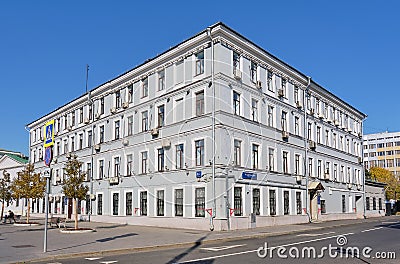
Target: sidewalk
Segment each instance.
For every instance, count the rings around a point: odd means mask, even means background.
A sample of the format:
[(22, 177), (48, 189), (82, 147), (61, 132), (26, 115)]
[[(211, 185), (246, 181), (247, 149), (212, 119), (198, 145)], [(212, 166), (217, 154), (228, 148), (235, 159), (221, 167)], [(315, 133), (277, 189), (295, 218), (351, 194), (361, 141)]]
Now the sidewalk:
[[(193, 230), (121, 225), (116, 224), (89, 222), (80, 222), (78, 227), (88, 227), (96, 229), (96, 232), (79, 234), (63, 234), (59, 232), (58, 228), (48, 228), (48, 234), (47, 253), (43, 253), (44, 243), (44, 225), (27, 227), (16, 227), (10, 224), (0, 224), (0, 263), (20, 262), (37, 259), (48, 260), (65, 255), (69, 256), (74, 255), (78, 256), (99, 254), (108, 252), (141, 251), (193, 245), (198, 241), (204, 244), (220, 241), (236, 240), (242, 238), (263, 237), (286, 234), (303, 231), (320, 229), (364, 222), (397, 221), (400, 217), (393, 216), (386, 217), (352, 220), (345, 220), (304, 224), (267, 227), (233, 231), (212, 232)], [(43, 219), (33, 221), (43, 222)], [(68, 226), (73, 226), (72, 221)]]

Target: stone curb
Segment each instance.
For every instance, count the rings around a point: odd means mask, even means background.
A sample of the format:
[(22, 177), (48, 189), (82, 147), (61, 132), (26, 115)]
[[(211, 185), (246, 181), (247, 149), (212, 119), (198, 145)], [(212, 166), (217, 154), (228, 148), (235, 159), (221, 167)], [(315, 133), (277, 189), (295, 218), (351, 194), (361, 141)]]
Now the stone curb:
[[(141, 247), (118, 249), (114, 249), (98, 251), (72, 253), (66, 254), (54, 255), (42, 258), (38, 258), (27, 260), (18, 261), (12, 263), (30, 262), (30, 263), (71, 258), (78, 257), (88, 257), (95, 256), (112, 255), (116, 255), (125, 253), (140, 252), (148, 252), (158, 250), (162, 250), (176, 248), (180, 248), (188, 246), (193, 246), (201, 244), (203, 245), (210, 244), (217, 242), (227, 242), (240, 240), (247, 239), (286, 235), (299, 233), (310, 230), (311, 231), (319, 230), (328, 229), (352, 225), (359, 224), (357, 223), (351, 223), (347, 223), (328, 226), (316, 227), (305, 228), (296, 230), (289, 231), (285, 231), (269, 233), (264, 233), (248, 235), (227, 237), (210, 239), (199, 242), (195, 241), (196, 242), (174, 243), (170, 244)], [(368, 222), (379, 222), (383, 219), (379, 218)]]

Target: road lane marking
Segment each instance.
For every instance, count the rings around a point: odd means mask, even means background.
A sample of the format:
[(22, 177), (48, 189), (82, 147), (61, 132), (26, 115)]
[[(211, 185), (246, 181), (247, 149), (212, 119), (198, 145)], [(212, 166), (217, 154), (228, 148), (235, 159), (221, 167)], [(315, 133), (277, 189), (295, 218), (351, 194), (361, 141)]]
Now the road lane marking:
[(378, 228), (374, 228), (361, 231), (361, 233), (366, 232), (377, 230), (384, 228), (382, 227), (376, 227)]
[[(209, 260), (222, 258), (232, 256), (241, 255), (256, 252), (260, 249), (258, 247), (257, 249), (240, 252), (226, 254), (196, 259), (179, 262), (174, 263), (179, 264), (197, 262)], [(304, 244), (314, 242), (325, 240), (338, 237), (339, 236), (343, 236), (354, 235), (354, 233), (347, 233), (345, 234), (337, 235), (314, 239), (303, 241), (288, 244), (280, 245), (272, 247), (268, 247), (268, 249), (274, 249), (282, 247), (286, 247), (291, 246)]]
[(106, 264), (116, 263), (119, 261), (116, 260), (114, 261), (105, 261), (99, 263)]
[(101, 259), (104, 257), (88, 257), (84, 259), (91, 261)]
[(396, 224), (400, 222), (398, 221), (388, 221), (384, 222), (380, 222), (383, 224)]
[(200, 248), (203, 250), (214, 251), (214, 252), (230, 249), (238, 247), (241, 247), (246, 245), (248, 244), (241, 244), (239, 245), (223, 246), (218, 247), (204, 248)]
[(336, 233), (333, 231), (325, 233), (309, 234), (300, 234), (296, 236), (298, 236), (302, 237), (300, 236), (312, 237), (326, 235)]

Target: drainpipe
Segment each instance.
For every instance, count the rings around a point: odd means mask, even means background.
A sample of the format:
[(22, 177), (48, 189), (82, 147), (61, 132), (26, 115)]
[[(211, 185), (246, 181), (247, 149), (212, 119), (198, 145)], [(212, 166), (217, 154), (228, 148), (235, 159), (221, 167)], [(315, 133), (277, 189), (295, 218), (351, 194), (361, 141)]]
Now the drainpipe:
[(307, 77), (308, 79), (307, 87), (305, 88), (303, 96), (304, 117), (303, 127), (304, 133), (304, 150), (305, 154), (304, 159), (304, 174), (306, 181), (306, 213), (308, 217), (310, 224), (311, 222), (311, 217), (309, 211), (309, 195), (308, 184), (309, 180), (308, 169), (308, 163), (307, 165), (308, 159), (308, 152), (307, 141), (308, 137), (307, 132), (308, 134), (307, 127), (307, 99), (309, 95), (309, 89), (311, 82), (311, 77)]
[(212, 215), (210, 218), (210, 230), (213, 231), (214, 229), (214, 219), (216, 214), (215, 187), (215, 152), (216, 148), (215, 143), (215, 95), (214, 74), (214, 48), (213, 39), (211, 35), (211, 32), (212, 28), (208, 26), (207, 31), (207, 35), (210, 39), (211, 43), (211, 79), (212, 99), (212, 156), (213, 154), (212, 161)]
[(363, 124), (366, 118), (364, 118), (361, 122), (361, 158), (362, 162), (361, 166), (362, 170), (361, 174), (363, 178), (363, 218), (365, 219), (367, 218), (366, 213), (366, 197), (365, 176), (364, 157), (364, 147), (363, 128)]

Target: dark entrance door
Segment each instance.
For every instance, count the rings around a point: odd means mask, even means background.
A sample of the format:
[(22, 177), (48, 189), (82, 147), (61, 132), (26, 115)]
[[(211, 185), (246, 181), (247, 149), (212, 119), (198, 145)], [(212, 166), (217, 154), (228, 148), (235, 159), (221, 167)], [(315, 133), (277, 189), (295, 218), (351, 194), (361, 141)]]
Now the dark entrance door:
[(68, 198), (68, 213), (67, 218), (70, 219), (71, 219), (72, 211), (72, 207), (73, 207), (72, 203), (72, 199), (70, 198)]

